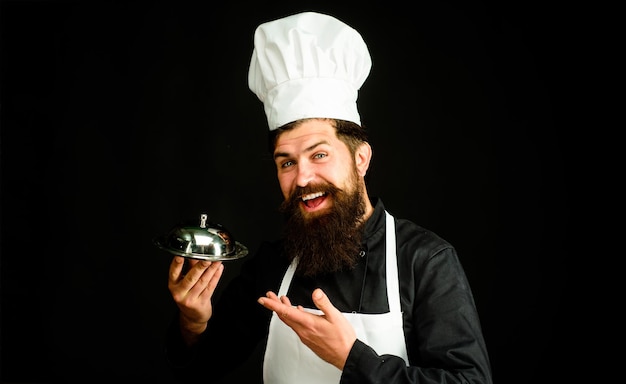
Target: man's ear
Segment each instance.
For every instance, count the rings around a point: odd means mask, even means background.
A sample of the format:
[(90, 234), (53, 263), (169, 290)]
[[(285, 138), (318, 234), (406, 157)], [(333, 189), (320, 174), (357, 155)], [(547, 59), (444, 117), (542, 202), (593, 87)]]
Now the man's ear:
[(370, 163), (372, 156), (372, 149), (369, 143), (363, 142), (356, 151), (355, 156), (355, 162), (358, 174), (362, 177), (365, 176), (369, 168)]

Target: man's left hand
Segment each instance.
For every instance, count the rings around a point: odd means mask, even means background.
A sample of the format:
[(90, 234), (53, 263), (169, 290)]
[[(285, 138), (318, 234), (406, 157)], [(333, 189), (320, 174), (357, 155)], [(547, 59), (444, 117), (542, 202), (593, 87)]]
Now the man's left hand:
[(268, 292), (265, 297), (258, 298), (258, 302), (266, 308), (275, 312), (282, 321), (296, 332), (302, 342), (322, 359), (342, 370), (352, 347), (356, 339), (356, 334), (352, 326), (339, 310), (334, 307), (326, 295), (321, 289), (317, 288), (312, 293), (313, 302), (324, 314), (318, 315), (306, 312), (302, 306), (293, 307), (287, 296), (278, 297), (274, 292)]

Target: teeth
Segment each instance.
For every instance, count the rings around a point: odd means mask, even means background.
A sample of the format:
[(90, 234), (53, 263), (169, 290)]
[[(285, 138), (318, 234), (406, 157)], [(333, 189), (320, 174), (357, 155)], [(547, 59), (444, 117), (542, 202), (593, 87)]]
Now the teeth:
[(316, 192), (318, 193), (307, 194), (309, 195), (302, 196), (302, 200), (305, 201), (307, 201), (324, 195), (324, 193), (322, 192)]

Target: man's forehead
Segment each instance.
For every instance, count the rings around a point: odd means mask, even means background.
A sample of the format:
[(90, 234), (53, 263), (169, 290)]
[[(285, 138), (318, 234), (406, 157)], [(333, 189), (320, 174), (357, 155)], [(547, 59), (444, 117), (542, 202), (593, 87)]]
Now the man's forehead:
[(306, 141), (314, 141), (323, 138), (330, 140), (337, 138), (335, 128), (330, 122), (317, 120), (310, 120), (302, 123), (291, 129), (281, 133), (277, 139), (277, 146), (284, 145), (289, 145)]

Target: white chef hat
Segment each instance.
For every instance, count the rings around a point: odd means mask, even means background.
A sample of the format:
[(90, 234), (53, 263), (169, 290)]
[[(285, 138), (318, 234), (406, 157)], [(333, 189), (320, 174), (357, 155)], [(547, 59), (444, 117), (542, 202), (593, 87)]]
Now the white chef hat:
[(249, 87), (263, 103), (270, 131), (301, 118), (332, 118), (346, 120), (361, 125), (360, 117), (356, 103), (359, 90), (368, 76), (371, 66), (371, 60), (367, 46), (359, 33), (351, 27), (331, 16), (313, 12), (304, 12), (261, 24), (257, 28), (254, 35), (254, 48), (249, 69), (248, 80)]

